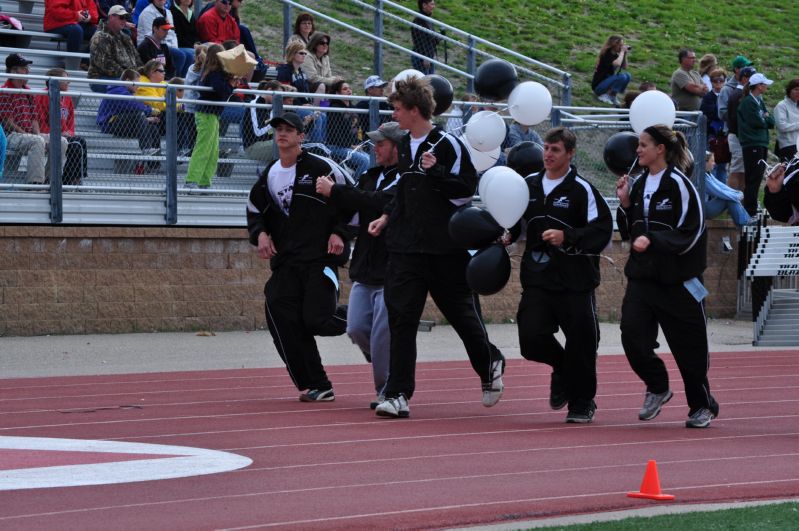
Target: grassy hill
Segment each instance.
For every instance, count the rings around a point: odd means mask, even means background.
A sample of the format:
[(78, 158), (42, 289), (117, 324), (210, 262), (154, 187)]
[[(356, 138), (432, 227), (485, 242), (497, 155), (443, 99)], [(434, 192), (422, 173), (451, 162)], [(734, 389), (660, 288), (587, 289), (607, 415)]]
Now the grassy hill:
[[(632, 88), (645, 79), (668, 91), (669, 75), (677, 68), (677, 52), (682, 46), (692, 47), (698, 55), (714, 53), (724, 67), (741, 52), (754, 61), (758, 70), (777, 82), (765, 97), (771, 106), (782, 98), (786, 81), (799, 75), (795, 28), (799, 18), (799, 3), (767, 1), (753, 2), (738, 0), (715, 1), (663, 0), (613, 1), (573, 0), (569, 2), (550, 0), (439, 0), (435, 14), (439, 20), (538, 60), (556, 66), (573, 74), (573, 102), (579, 105), (595, 105), (589, 84), (598, 50), (610, 34), (621, 34), (633, 48), (628, 67), (633, 77)], [(367, 39), (341, 29), (329, 22), (321, 21), (316, 25), (334, 35), (331, 55), (334, 71), (340, 72), (357, 85), (372, 72), (371, 44)], [(282, 60), (282, 3), (277, 0), (245, 1), (243, 15), (269, 59)], [(315, 0), (307, 4), (320, 11), (337, 14), (351, 24), (371, 33), (373, 13), (346, 0)], [(409, 59), (390, 51), (387, 58), (386, 77), (409, 67)], [(386, 21), (387, 36), (406, 46), (410, 41), (407, 27), (397, 28), (397, 22)], [(462, 63), (464, 55), (450, 45), (451, 63)], [(405, 0), (402, 5), (415, 10), (416, 0)], [(444, 72), (457, 87), (458, 82)]]

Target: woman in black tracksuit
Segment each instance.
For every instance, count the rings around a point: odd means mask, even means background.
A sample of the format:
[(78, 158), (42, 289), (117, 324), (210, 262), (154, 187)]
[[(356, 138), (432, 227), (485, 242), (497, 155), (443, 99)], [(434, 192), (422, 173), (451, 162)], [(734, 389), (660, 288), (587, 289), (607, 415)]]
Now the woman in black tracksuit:
[(639, 413), (639, 420), (649, 420), (656, 417), (662, 406), (673, 396), (664, 362), (654, 353), (659, 325), (663, 331), (683, 379), (690, 412), (686, 427), (705, 428), (718, 413), (720, 407), (710, 393), (708, 380), (709, 356), (703, 300), (707, 293), (701, 282), (701, 276), (706, 266), (706, 230), (701, 198), (691, 182), (681, 171), (691, 162), (684, 135), (663, 125), (647, 127), (639, 137), (638, 163), (647, 170), (630, 186), (626, 174), (617, 181), (617, 194), (621, 205), (617, 212), (617, 223), (622, 238), (631, 241), (631, 253), (625, 268), (628, 284), (622, 306), (621, 325), (622, 344), (631, 367), (647, 386), (644, 404)]

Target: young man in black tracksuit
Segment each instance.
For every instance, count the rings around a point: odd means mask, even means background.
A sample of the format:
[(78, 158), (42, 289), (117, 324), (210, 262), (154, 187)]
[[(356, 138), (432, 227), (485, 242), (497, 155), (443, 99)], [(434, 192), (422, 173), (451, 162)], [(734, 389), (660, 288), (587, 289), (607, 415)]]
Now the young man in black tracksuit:
[(388, 257), (384, 234), (373, 236), (368, 232), (368, 224), (381, 216), (385, 207), (394, 197), (399, 176), (397, 170), (397, 145), (405, 134), (396, 122), (388, 122), (366, 135), (374, 142), (374, 151), (377, 164), (360, 176), (356, 187), (337, 184), (331, 179), (317, 179), (317, 192), (329, 198), (331, 203), (357, 212), (358, 232), (349, 270), (353, 283), (350, 293), (347, 318), (347, 333), (372, 364), (376, 398), (370, 405), (372, 410), (384, 401), (384, 392), (389, 370), (390, 337), (387, 311), (384, 299), (385, 274)]
[(259, 257), (269, 259), (272, 273), (264, 288), (266, 320), (277, 350), (297, 388), (304, 392), (300, 397), (301, 402), (334, 401), (332, 385), (325, 372), (314, 337), (339, 335), (345, 332), (346, 320), (337, 309), (338, 284), (336, 267), (346, 262), (346, 212), (329, 204), (324, 197), (316, 192), (316, 180), (332, 174), (340, 184), (346, 180), (327, 159), (302, 151), (303, 121), (294, 113), (288, 112), (270, 121), (279, 152), (279, 159), (269, 165), (251, 190), (247, 205), (249, 241), (258, 247)]
[(627, 175), (618, 179), (616, 192), (621, 205), (617, 212), (617, 223), (621, 237), (631, 242), (631, 252), (624, 269), (628, 282), (622, 306), (621, 323), (621, 337), (626, 356), (633, 370), (646, 383), (646, 393), (643, 406), (639, 412), (639, 420), (651, 420), (658, 415), (662, 407), (672, 396), (666, 367), (654, 350), (660, 325), (682, 376), (689, 412), (686, 428), (706, 428), (719, 411), (719, 405), (710, 393), (708, 378), (709, 358), (706, 324), (703, 301), (707, 293), (700, 278), (706, 266), (706, 251), (707, 237), (701, 197), (691, 182), (680, 169), (688, 166), (690, 153), (683, 135), (663, 125), (656, 125), (644, 129), (639, 138), (638, 163), (647, 170), (630, 186)]
[(409, 417), (408, 401), (415, 390), (416, 334), (428, 293), (464, 343), (473, 369), (482, 381), (483, 405), (489, 407), (498, 403), (503, 389), (504, 359), (498, 349), (491, 344), (477, 308), (476, 299), (466, 281), (465, 272), (470, 256), (453, 242), (448, 231), (449, 219), (458, 207), (469, 203), (476, 187), (477, 177), (464, 144), (430, 122), (435, 105), (432, 88), (427, 81), (414, 78), (398, 82), (389, 100), (394, 108), (394, 119), (409, 132), (400, 142), (398, 168), (400, 176), (395, 199), (387, 208), (388, 212), (370, 224), (370, 233), (377, 234), (388, 226), (387, 243), (389, 257), (384, 295), (388, 311), (391, 337), (390, 372), (385, 391), (386, 400), (375, 409), (378, 416)]
[[(520, 274), (523, 291), (517, 317), (521, 353), (524, 358), (552, 366), (550, 406), (558, 410), (568, 403), (567, 423), (591, 423), (596, 407), (594, 400), (597, 386), (596, 365), (599, 332), (594, 291), (600, 281), (599, 254), (610, 242), (613, 229), (609, 207), (598, 191), (570, 165), (576, 150), (576, 136), (566, 128), (558, 127), (547, 132), (544, 141), (544, 171), (526, 177), (530, 195), (528, 207), (519, 224), (510, 231), (515, 237), (526, 224), (526, 244)], [(561, 345), (555, 337), (558, 327), (565, 333), (565, 345)]]

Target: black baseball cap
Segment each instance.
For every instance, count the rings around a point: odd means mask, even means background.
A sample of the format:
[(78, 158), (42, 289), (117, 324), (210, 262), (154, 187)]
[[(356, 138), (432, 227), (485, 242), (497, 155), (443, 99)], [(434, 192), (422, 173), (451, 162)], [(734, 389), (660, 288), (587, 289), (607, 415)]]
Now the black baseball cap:
[(281, 124), (285, 124), (295, 129), (300, 133), (304, 133), (304, 124), (302, 120), (296, 113), (292, 112), (285, 112), (280, 116), (272, 118), (268, 124), (274, 128)]
[(26, 59), (22, 54), (15, 53), (6, 57), (5, 64), (6, 62), (6, 68), (9, 70), (16, 67), (26, 67), (34, 62)]

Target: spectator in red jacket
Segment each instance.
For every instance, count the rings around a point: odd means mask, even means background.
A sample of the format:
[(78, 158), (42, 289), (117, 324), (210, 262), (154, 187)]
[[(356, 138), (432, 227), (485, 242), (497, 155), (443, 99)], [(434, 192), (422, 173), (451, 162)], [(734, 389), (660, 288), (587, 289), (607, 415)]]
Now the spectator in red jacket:
[(96, 3), (92, 0), (45, 0), (45, 11), (43, 25), (44, 31), (61, 35), (65, 38), (68, 52), (80, 52), (85, 50), (89, 45), (84, 46), (84, 42), (88, 43), (96, 30), (99, 16)]
[[(61, 96), (60, 107), (60, 122), (61, 136), (68, 142), (62, 176), (62, 184), (79, 185), (87, 175), (87, 148), (85, 138), (75, 135), (75, 125), (74, 104), (71, 96)], [(35, 105), (41, 134), (50, 134), (50, 100), (48, 95), (40, 95), (35, 97)], [(45, 76), (64, 78), (68, 77), (67, 71), (59, 68), (54, 68), (46, 71)], [(69, 80), (59, 80), (59, 87), (61, 92), (67, 91), (69, 87)], [(50, 86), (50, 80), (46, 80), (46, 87)]]
[(232, 0), (216, 0), (213, 8), (208, 10), (200, 16), (197, 22), (197, 32), (201, 41), (208, 42), (221, 43), (228, 40), (234, 40), (238, 43), (242, 42), (238, 23), (234, 17), (230, 14)]

